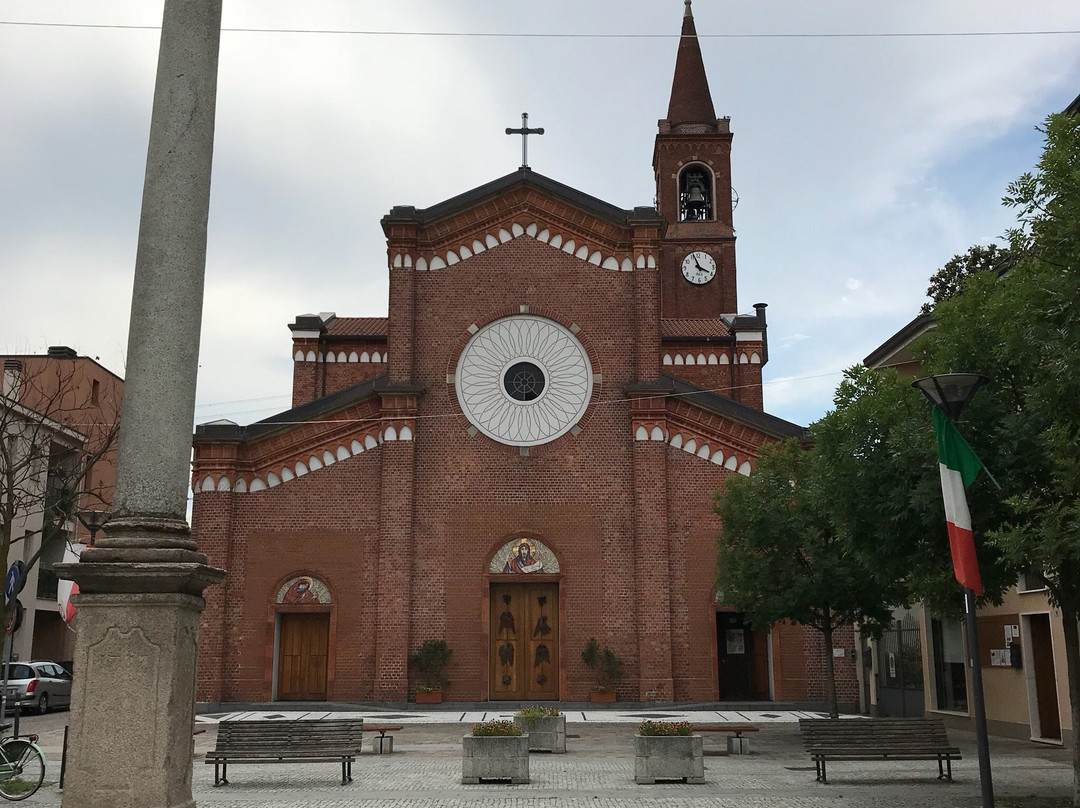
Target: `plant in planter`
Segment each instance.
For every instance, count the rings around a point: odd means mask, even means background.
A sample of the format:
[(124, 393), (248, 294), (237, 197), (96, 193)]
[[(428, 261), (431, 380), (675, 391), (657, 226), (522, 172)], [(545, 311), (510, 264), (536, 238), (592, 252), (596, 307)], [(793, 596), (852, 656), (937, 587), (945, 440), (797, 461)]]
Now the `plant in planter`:
[(688, 783), (704, 783), (703, 743), (701, 736), (693, 734), (691, 724), (684, 722), (644, 721), (638, 726), (638, 733), (635, 737), (635, 782), (641, 784), (651, 784), (659, 780), (683, 780)]
[(565, 716), (555, 707), (537, 705), (524, 708), (515, 714), (513, 721), (529, 735), (529, 751), (535, 751), (557, 753), (565, 753), (566, 730), (565, 725)]
[(471, 734), (463, 737), (462, 784), (476, 784), (484, 780), (509, 780), (512, 784), (529, 783), (529, 734), (523, 734), (522, 728), (514, 722), (497, 720), (473, 725)]
[(442, 703), (442, 689), (450, 683), (444, 672), (453, 653), (444, 640), (430, 639), (423, 642), (418, 649), (411, 654), (409, 660), (420, 680), (416, 688), (416, 703)]
[(590, 702), (615, 702), (615, 685), (622, 679), (623, 667), (622, 660), (606, 646), (601, 649), (597, 638), (593, 637), (588, 640), (582, 653), (582, 660), (593, 672), (596, 682), (590, 694)]

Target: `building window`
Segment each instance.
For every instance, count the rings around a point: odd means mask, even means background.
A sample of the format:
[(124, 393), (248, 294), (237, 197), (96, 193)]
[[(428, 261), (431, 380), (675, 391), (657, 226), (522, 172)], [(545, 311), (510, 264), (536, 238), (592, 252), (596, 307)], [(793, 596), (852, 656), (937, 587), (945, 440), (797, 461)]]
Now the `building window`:
[(100, 396), (100, 384), (98, 380), (92, 380), (91, 393), (91, 403), (94, 405), (98, 405)]
[(959, 620), (945, 617), (934, 617), (931, 621), (934, 677), (938, 709), (962, 712), (967, 713), (968, 707), (966, 677), (966, 658), (962, 625)]
[(1021, 573), (1018, 578), (1017, 587), (1017, 592), (1029, 592), (1044, 591), (1048, 588), (1046, 582), (1041, 570), (1034, 568), (1028, 568)]
[(700, 165), (694, 165), (685, 169), (680, 176), (679, 185), (679, 194), (680, 206), (679, 215), (680, 221), (705, 221), (713, 219), (713, 207), (712, 174), (704, 167)]

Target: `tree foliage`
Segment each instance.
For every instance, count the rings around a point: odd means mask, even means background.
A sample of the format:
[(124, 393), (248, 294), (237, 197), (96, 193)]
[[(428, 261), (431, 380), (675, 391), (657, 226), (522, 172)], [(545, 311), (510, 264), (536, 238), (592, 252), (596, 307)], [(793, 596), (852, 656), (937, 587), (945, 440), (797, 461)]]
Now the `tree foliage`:
[(965, 253), (956, 255), (932, 276), (927, 291), (930, 302), (924, 303), (921, 310), (924, 314), (932, 311), (934, 304), (954, 297), (962, 291), (964, 282), (970, 277), (982, 273), (990, 273), (995, 276), (1002, 274), (1013, 265), (1013, 255), (1008, 248), (1003, 249), (995, 245), (986, 246), (974, 245)]
[(832, 514), (832, 498), (819, 451), (790, 440), (767, 448), (751, 477), (732, 476), (714, 503), (724, 525), (718, 541), (717, 588), (722, 600), (745, 612), (752, 626), (761, 629), (783, 620), (815, 628), (823, 634), (830, 713), (837, 715), (837, 701), (831, 651), (833, 630), (856, 622), (879, 628), (889, 619), (889, 585), (837, 526)]
[[(987, 465), (1000, 472), (1004, 510), (986, 515), (973, 507), (974, 518), (989, 530), (988, 545), (1016, 567), (1032, 567), (1043, 572), (1052, 600), (1062, 611), (1074, 726), (1080, 726), (1080, 518), (1080, 354), (1080, 118), (1064, 114), (1050, 116), (1044, 125), (1045, 147), (1036, 169), (1011, 184), (1003, 201), (1018, 210), (1018, 226), (1008, 233), (1015, 265), (1008, 275), (996, 281), (988, 277), (972, 278), (958, 296), (940, 302), (934, 309), (938, 326), (927, 338), (922, 357), (930, 371), (963, 370), (983, 373), (993, 381), (988, 392), (977, 397), (966, 413), (966, 436)], [(1074, 746), (1074, 804), (1080, 807), (1080, 747)]]

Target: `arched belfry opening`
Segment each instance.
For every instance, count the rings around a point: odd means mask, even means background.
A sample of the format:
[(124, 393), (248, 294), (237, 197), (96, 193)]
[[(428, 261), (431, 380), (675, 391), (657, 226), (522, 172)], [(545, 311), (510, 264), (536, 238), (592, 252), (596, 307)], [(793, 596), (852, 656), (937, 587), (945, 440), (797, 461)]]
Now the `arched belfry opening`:
[(713, 174), (702, 164), (692, 164), (681, 171), (679, 182), (679, 220), (684, 222), (695, 221), (708, 221), (714, 219), (713, 192)]

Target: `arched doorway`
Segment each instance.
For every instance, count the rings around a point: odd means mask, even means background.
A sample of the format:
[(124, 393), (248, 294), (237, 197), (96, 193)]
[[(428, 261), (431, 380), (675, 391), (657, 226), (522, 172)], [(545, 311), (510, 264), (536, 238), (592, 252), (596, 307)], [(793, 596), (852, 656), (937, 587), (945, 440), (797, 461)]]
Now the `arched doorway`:
[(284, 701), (323, 701), (327, 700), (330, 656), (331, 599), (329, 589), (323, 580), (310, 575), (298, 575), (290, 578), (279, 586), (275, 598), (275, 638), (273, 684), (274, 699)]
[(496, 553), (489, 564), (490, 586), (489, 600), (490, 608), (489, 649), (490, 677), (489, 697), (494, 700), (538, 701), (559, 699), (561, 663), (560, 651), (559, 564), (553, 553), (542, 542), (530, 537), (518, 537), (504, 544)]

